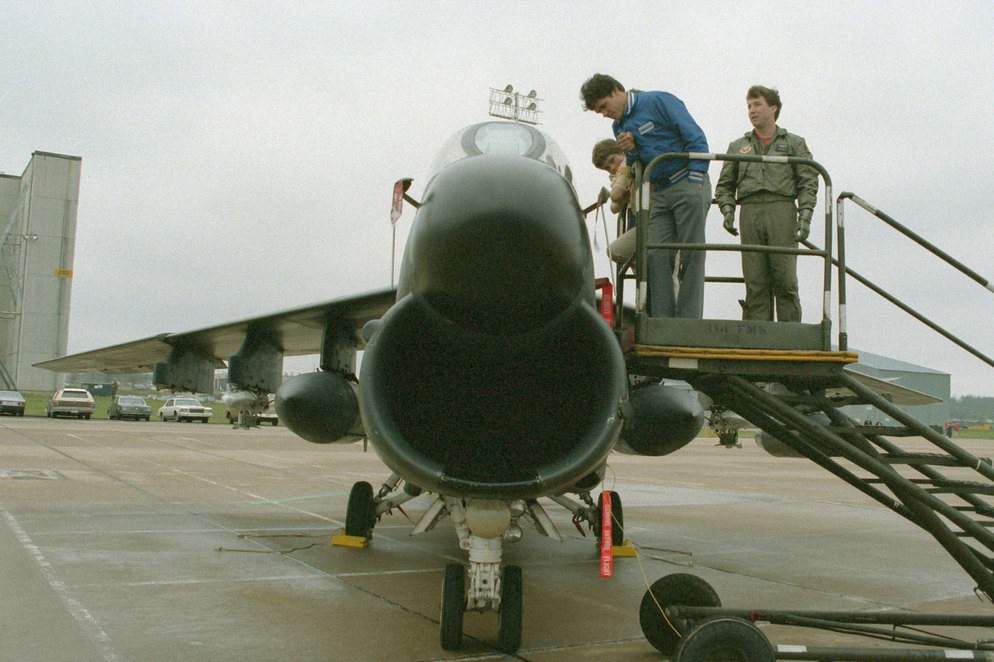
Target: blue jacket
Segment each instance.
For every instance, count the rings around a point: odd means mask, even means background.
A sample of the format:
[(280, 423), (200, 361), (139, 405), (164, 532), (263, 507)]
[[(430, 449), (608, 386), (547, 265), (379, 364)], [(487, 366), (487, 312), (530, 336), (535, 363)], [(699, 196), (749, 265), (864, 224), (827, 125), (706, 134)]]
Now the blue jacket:
[[(655, 157), (668, 152), (709, 152), (705, 134), (688, 112), (683, 102), (671, 93), (657, 91), (628, 93), (628, 103), (622, 117), (612, 123), (615, 136), (627, 131), (632, 133), (636, 146), (635, 151), (626, 154), (627, 161), (630, 165), (637, 160), (646, 165)], [(709, 160), (664, 160), (653, 166), (652, 181), (669, 185), (687, 177), (699, 184), (707, 172)]]

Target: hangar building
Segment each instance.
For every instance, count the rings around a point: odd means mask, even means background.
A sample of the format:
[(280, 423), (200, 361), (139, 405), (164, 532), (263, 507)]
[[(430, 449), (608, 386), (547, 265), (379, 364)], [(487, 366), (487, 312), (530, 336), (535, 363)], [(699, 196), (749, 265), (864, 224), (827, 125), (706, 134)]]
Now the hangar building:
[[(951, 375), (947, 373), (859, 350), (855, 350), (859, 357), (858, 363), (847, 369), (857, 372), (941, 399), (941, 403), (911, 406), (896, 405), (899, 409), (909, 414), (927, 425), (942, 425), (950, 416)], [(869, 419), (875, 424), (878, 420), (884, 425), (890, 425), (894, 423), (877, 409), (869, 405), (843, 407), (846, 414), (858, 421)]]
[(51, 391), (61, 387), (62, 375), (32, 367), (34, 363), (66, 354), (81, 165), (80, 157), (36, 151), (20, 177), (0, 173), (0, 282), (0, 368), (0, 388), (13, 388), (26, 391)]

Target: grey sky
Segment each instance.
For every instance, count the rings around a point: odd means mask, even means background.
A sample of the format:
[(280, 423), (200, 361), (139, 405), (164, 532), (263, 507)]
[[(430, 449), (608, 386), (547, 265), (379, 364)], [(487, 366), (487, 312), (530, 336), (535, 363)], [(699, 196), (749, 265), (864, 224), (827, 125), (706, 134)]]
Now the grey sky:
[[(83, 157), (69, 351), (80, 351), (170, 331), (183, 331), (390, 285), (390, 188), (397, 177), (414, 176), (413, 195), (419, 198), (434, 151), (458, 127), (486, 119), (488, 88), (511, 84), (544, 98), (541, 128), (559, 141), (571, 160), (581, 204), (592, 202), (606, 178), (589, 164), (590, 146), (610, 133), (610, 121), (582, 110), (578, 86), (593, 72), (609, 73), (631, 88), (668, 90), (683, 99), (718, 153), (749, 128), (743, 94), (752, 83), (778, 87), (784, 101), (780, 125), (805, 137), (815, 157), (832, 174), (835, 194), (851, 190), (981, 273), (993, 279), (994, 65), (990, 54), (994, 4), (986, 1), (949, 3), (769, 2), (583, 2), (280, 2), (32, 2), (0, 0), (2, 124), (0, 170), (19, 176), (35, 149)], [(994, 295), (937, 261), (863, 211), (846, 207), (847, 256), (851, 266), (987, 354), (993, 354)], [(953, 394), (994, 394), (993, 370), (865, 289), (852, 283), (847, 316), (851, 346), (953, 373)], [(741, 290), (732, 285), (716, 285), (706, 295), (706, 317), (736, 317)], [(804, 322), (820, 317), (820, 266), (802, 263)], [(738, 275), (735, 256), (714, 256), (708, 262), (711, 275)], [(730, 241), (714, 209), (708, 222), (708, 241)], [(813, 238), (823, 239), (824, 191), (820, 192)], [(412, 214), (408, 208), (397, 229), (401, 247)], [(607, 276), (607, 261), (599, 257), (598, 272)]]

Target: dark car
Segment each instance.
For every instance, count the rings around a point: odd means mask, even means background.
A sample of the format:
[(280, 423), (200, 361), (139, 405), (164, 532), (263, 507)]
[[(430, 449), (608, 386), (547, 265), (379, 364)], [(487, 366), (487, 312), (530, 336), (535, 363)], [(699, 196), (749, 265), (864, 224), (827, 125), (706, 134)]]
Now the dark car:
[(131, 419), (149, 421), (151, 416), (151, 408), (142, 397), (136, 396), (123, 395), (114, 397), (108, 407), (107, 415), (110, 420), (118, 419), (120, 420)]
[(25, 400), (22, 394), (16, 391), (5, 391), (0, 391), (0, 414), (9, 414), (17, 416), (23, 416), (25, 408)]

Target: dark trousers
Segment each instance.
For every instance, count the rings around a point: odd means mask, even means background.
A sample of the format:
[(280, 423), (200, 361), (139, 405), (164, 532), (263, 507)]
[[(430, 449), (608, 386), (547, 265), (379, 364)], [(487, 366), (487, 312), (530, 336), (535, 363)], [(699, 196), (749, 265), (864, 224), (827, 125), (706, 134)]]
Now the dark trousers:
[[(775, 307), (777, 321), (801, 322), (801, 307), (799, 298), (796, 266), (797, 256), (792, 254), (780, 254), (749, 252), (743, 251), (742, 256), (742, 266), (746, 289), (743, 319), (772, 321)], [(741, 243), (748, 244), (797, 248), (794, 234), (796, 230), (797, 210), (794, 201), (785, 200), (741, 205), (740, 213)]]

